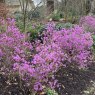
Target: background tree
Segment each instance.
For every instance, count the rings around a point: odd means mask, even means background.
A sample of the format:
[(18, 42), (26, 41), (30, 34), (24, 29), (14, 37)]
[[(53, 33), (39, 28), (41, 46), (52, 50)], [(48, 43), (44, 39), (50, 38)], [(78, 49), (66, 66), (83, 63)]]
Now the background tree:
[(26, 30), (26, 18), (28, 5), (30, 0), (19, 0), (20, 6), (21, 6), (21, 10), (23, 15), (23, 32), (27, 31)]
[(95, 0), (90, 0), (91, 5), (91, 9), (90, 10), (89, 15), (91, 15), (95, 14)]

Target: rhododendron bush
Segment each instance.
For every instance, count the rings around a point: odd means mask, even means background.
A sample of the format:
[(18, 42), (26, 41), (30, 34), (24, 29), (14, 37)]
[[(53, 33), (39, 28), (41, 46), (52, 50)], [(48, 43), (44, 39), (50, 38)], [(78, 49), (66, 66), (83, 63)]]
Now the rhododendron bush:
[[(51, 23), (47, 24), (46, 27), (45, 31), (43, 31), (43, 41), (41, 44), (40, 40), (36, 40), (35, 42), (31, 43), (26, 39), (26, 34), (22, 33), (20, 33), (19, 29), (16, 27), (15, 22), (13, 19), (7, 19), (4, 24), (4, 20), (0, 23), (3, 23), (0, 25), (6, 25), (6, 30), (1, 32), (0, 33), (0, 60), (4, 66), (5, 69), (10, 67), (12, 71), (17, 72), (18, 72), (21, 77), (26, 83), (29, 82), (31, 87), (38, 91), (43, 89), (43, 86), (49, 86), (52, 88), (54, 88), (56, 86), (57, 82), (54, 77), (54, 73), (58, 71), (61, 66), (67, 67), (66, 66), (66, 62), (69, 64), (75, 63), (79, 68), (83, 68), (87, 66), (89, 62), (87, 61), (91, 60), (90, 49), (93, 43), (93, 40), (90, 33), (85, 31), (84, 30), (82, 27), (76, 26), (75, 27), (70, 29), (66, 29), (56, 30), (54, 22), (53, 24)], [(9, 65), (8, 67), (6, 66)], [(1, 66), (1, 62), (0, 64)]]

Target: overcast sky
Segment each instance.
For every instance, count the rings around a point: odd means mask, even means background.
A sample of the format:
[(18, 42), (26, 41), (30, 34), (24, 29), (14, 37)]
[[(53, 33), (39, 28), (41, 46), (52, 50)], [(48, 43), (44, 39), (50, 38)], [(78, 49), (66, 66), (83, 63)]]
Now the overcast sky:
[(39, 4), (41, 1), (42, 0), (33, 0), (35, 5)]
[[(35, 5), (39, 4), (41, 1), (42, 0), (33, 0)], [(57, 0), (60, 1), (62, 0)]]

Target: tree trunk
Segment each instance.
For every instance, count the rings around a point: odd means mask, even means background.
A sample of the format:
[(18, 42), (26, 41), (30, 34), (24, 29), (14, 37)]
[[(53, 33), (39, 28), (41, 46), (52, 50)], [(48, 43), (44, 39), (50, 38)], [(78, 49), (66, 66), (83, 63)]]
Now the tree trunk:
[(91, 0), (90, 3), (91, 1), (91, 8), (89, 14), (89, 15), (93, 15), (95, 12), (95, 0)]

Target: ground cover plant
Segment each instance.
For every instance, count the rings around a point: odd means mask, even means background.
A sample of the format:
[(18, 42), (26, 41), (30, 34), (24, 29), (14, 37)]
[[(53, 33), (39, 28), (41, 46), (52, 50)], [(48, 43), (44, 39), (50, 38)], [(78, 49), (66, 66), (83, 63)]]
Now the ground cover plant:
[[(19, 77), (17, 78), (19, 81), (19, 85), (20, 89), (24, 87), (24, 91), (23, 89), (22, 92), (25, 93), (20, 95), (25, 95), (26, 94), (25, 89), (28, 89), (28, 93), (27, 95), (30, 93), (34, 94), (35, 93), (37, 94), (38, 92), (38, 95), (44, 91), (48, 92), (47, 91), (47, 88), (52, 89), (58, 88), (60, 86), (58, 82), (58, 79), (56, 79), (56, 74), (60, 69), (61, 67), (66, 68), (67, 68), (69, 64), (71, 67), (76, 68), (76, 67), (81, 70), (82, 69), (88, 68), (88, 66), (92, 64), (90, 62), (92, 59), (92, 55), (91, 48), (93, 44), (93, 40), (92, 35), (90, 32), (88, 32), (82, 27), (78, 25), (72, 26), (74, 27), (66, 28), (56, 29), (56, 24), (52, 22), (45, 25), (44, 24), (43, 35), (38, 34), (43, 39), (36, 39), (33, 41), (29, 41), (28, 38), (30, 36), (25, 33), (20, 32), (18, 28), (15, 23), (15, 20), (10, 18), (5, 19), (0, 19), (0, 29), (1, 27), (0, 36), (0, 73), (1, 71), (3, 75), (1, 76), (7, 76), (9, 79), (13, 79), (14, 81), (13, 77)], [(15, 94), (15, 91), (14, 94), (11, 94), (11, 95), (16, 95)], [(11, 93), (9, 92), (7, 93), (10, 95), (10, 94)], [(9, 80), (9, 81), (10, 82), (12, 80)]]

